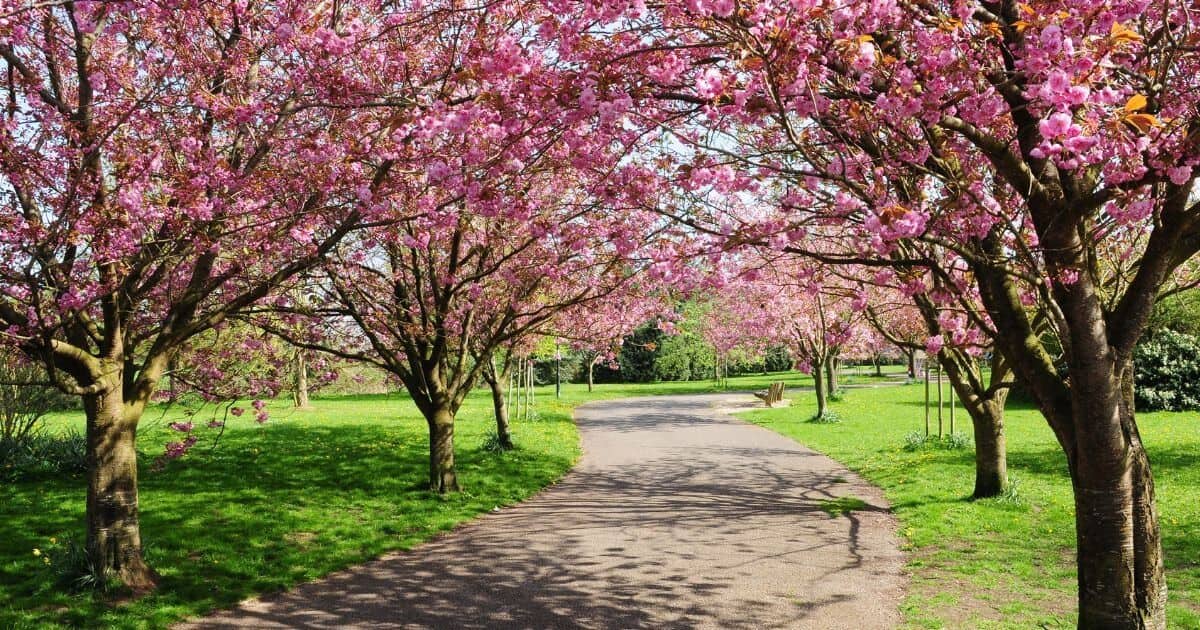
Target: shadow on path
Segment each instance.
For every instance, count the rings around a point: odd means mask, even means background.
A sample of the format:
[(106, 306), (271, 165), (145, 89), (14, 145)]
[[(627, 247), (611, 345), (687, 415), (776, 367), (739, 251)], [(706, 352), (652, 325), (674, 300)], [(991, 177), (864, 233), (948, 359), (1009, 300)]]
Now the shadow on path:
[[(718, 414), (712, 409), (736, 394), (608, 401), (586, 405), (577, 412), (585, 454), (577, 469), (557, 485), (521, 505), (488, 515), (409, 552), (397, 553), (271, 598), (252, 601), (185, 626), (199, 628), (246, 627), (331, 628), (887, 628), (896, 625), (903, 583), (894, 523), (878, 491), (836, 463), (766, 430)], [(867, 508), (833, 518), (822, 509), (824, 502), (847, 494), (865, 500)]]

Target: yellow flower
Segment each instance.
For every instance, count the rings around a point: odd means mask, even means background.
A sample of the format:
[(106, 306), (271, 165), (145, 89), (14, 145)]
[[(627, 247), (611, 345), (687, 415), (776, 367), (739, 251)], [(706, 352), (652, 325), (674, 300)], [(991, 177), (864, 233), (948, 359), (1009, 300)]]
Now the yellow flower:
[(54, 537), (52, 537), (49, 539), (52, 544), (57, 544), (57, 539)]
[(42, 554), (40, 550), (41, 549), (34, 548), (32, 553), (35, 557), (43, 555)]
[(50, 563), (51, 562), (49, 557), (43, 556), (42, 561), (43, 559), (43, 563), (49, 565)]

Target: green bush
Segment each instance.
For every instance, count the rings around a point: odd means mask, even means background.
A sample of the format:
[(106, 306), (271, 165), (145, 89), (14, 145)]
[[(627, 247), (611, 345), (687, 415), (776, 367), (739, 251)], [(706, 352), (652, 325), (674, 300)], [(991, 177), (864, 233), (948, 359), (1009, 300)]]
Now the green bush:
[(713, 377), (715, 364), (715, 355), (711, 347), (699, 337), (689, 332), (664, 338), (654, 363), (655, 380), (672, 381), (705, 380)]
[(76, 431), (72, 430), (60, 435), (51, 435), (44, 432), (37, 432), (25, 435), (20, 439), (0, 439), (0, 481), (15, 481), (29, 478), (61, 475), (66, 476), (82, 475), (87, 469), (87, 453), (85, 437)]
[(647, 383), (656, 381), (655, 362), (662, 344), (664, 334), (658, 327), (656, 323), (649, 323), (642, 326), (624, 340), (619, 355), (619, 362), (620, 368), (618, 377), (622, 382), (631, 383)]
[(43, 368), (25, 361), (19, 356), (8, 350), (0, 350), (0, 442), (20, 442), (36, 432), (37, 427), (43, 417), (50, 412), (71, 408), (75, 400), (54, 387), (46, 385), (47, 377)]
[(810, 418), (809, 422), (821, 424), (833, 424), (842, 422), (841, 416), (832, 410), (826, 409), (824, 413), (819, 415), (815, 415)]
[(911, 431), (904, 436), (904, 451), (915, 451), (929, 449), (956, 450), (969, 448), (973, 445), (971, 437), (965, 433), (956, 432), (940, 437), (936, 435), (927, 435), (919, 431)]
[(1135, 383), (1135, 403), (1139, 411), (1179, 411), (1200, 409), (1200, 338), (1168, 329), (1163, 329), (1137, 346), (1134, 353)]
[(33, 552), (41, 558), (46, 569), (53, 577), (53, 581), (58, 587), (75, 592), (93, 591), (108, 592), (117, 584), (108, 577), (103, 568), (93, 565), (88, 556), (85, 545), (71, 536), (66, 536), (61, 542), (55, 538), (50, 539), (50, 545), (43, 549), (38, 549)]
[(1155, 305), (1150, 320), (1147, 325), (1147, 336), (1156, 336), (1160, 331), (1167, 329), (1180, 333), (1196, 336), (1200, 335), (1200, 291), (1192, 289), (1168, 297), (1160, 301)]

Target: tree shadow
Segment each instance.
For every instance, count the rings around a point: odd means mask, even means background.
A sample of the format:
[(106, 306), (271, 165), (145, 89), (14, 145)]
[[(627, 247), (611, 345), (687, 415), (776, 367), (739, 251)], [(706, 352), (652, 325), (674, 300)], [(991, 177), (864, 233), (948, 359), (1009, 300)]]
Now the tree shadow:
[[(896, 549), (887, 508), (869, 501), (843, 517), (826, 514), (827, 501), (867, 490), (839, 466), (776, 435), (715, 415), (706, 400), (676, 401), (679, 412), (668, 411), (662, 402), (594, 403), (579, 418), (589, 452), (607, 445), (602, 439), (617, 438), (629, 451), (592, 458), (550, 489), (516, 507), (492, 513), (412, 551), (396, 553), (281, 595), (252, 601), (188, 627), (306, 627), (554, 628), (831, 627), (871, 627), (873, 621), (854, 612), (877, 607), (881, 589), (898, 584), (901, 556)], [(695, 442), (678, 442), (683, 427), (690, 441), (700, 428)]]
[[(428, 463), (424, 427), (415, 422), (322, 426), (311, 423), (277, 423), (258, 429), (229, 431), (217, 450), (200, 449), (158, 473), (148, 469), (156, 453), (141, 453), (141, 523), (148, 561), (162, 573), (161, 588), (148, 598), (114, 609), (87, 596), (72, 596), (53, 587), (54, 575), (30, 551), (48, 546), (50, 538), (83, 540), (84, 481), (74, 478), (0, 487), (0, 519), (11, 532), (0, 539), (0, 580), (14, 610), (0, 610), (0, 626), (22, 617), (80, 627), (163, 626), (185, 613), (232, 605), (256, 593), (277, 591), (399, 547), (407, 547), (474, 514), (518, 501), (560, 476), (573, 463), (573, 449), (552, 450), (536, 445), (499, 456), (481, 450), (483, 428), (473, 425), (459, 440), (458, 465), (468, 493), (442, 498), (427, 490)], [(154, 449), (156, 441), (144, 439), (142, 443)]]

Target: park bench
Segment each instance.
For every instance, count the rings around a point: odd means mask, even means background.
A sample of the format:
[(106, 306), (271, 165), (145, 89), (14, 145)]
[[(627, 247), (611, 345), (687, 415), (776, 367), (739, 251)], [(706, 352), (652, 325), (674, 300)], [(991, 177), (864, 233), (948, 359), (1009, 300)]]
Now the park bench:
[(764, 401), (767, 407), (773, 406), (773, 404), (782, 400), (785, 387), (785, 382), (776, 382), (771, 384), (767, 390), (752, 392), (755, 396)]

